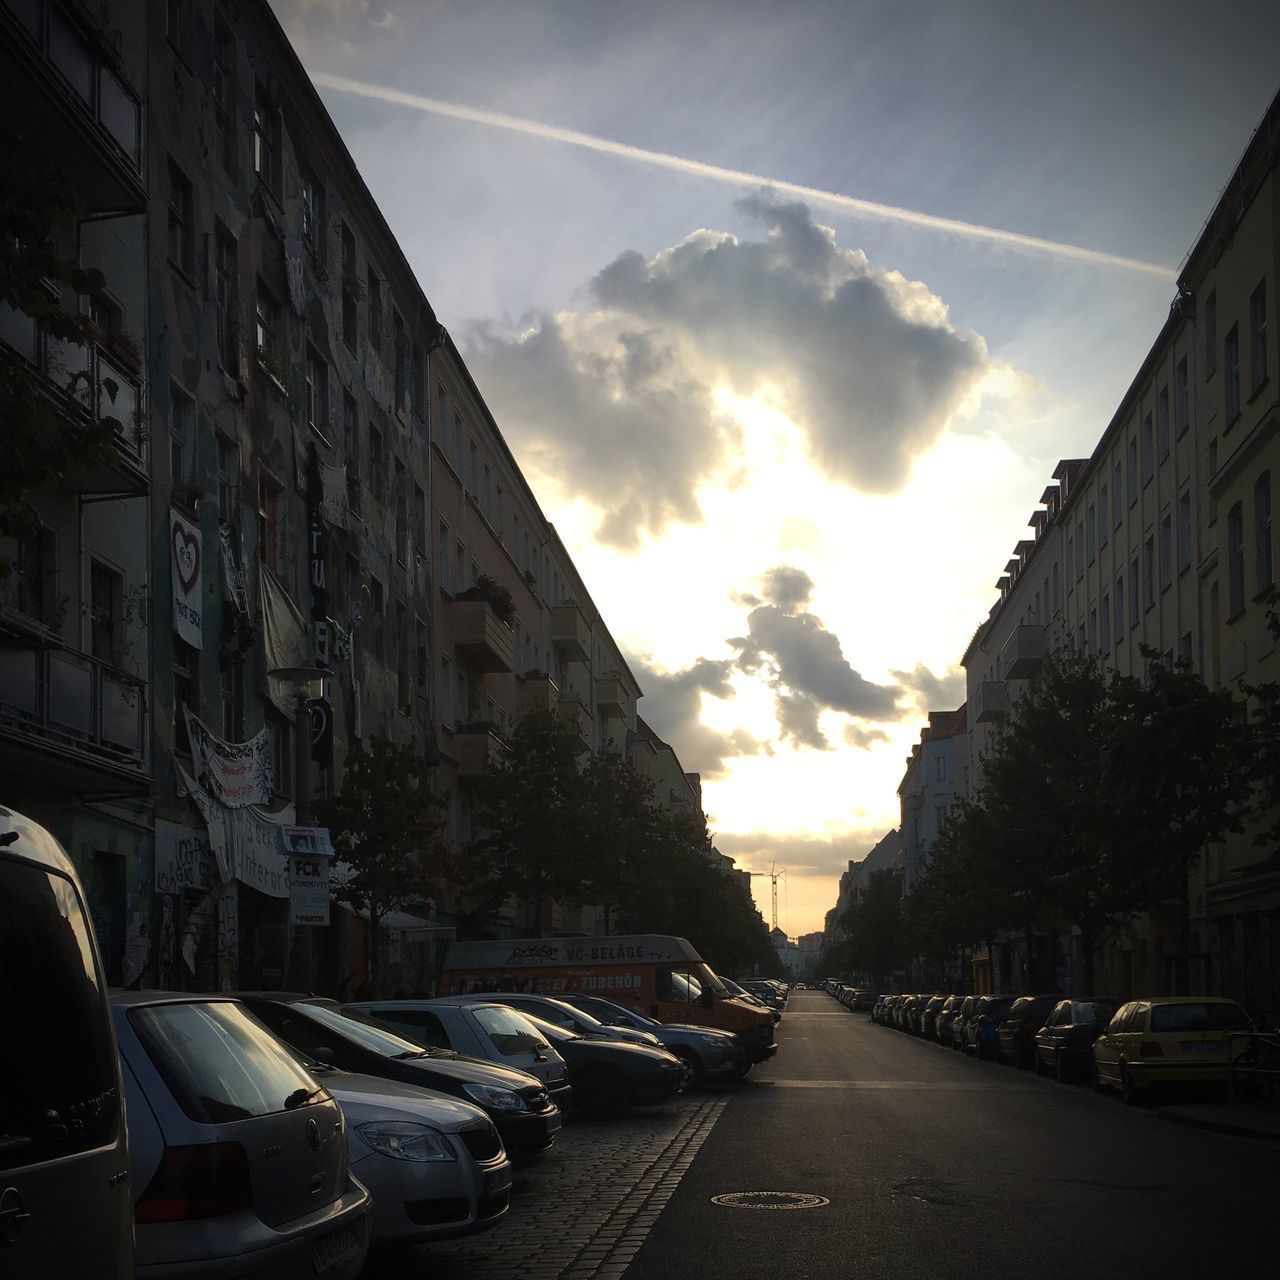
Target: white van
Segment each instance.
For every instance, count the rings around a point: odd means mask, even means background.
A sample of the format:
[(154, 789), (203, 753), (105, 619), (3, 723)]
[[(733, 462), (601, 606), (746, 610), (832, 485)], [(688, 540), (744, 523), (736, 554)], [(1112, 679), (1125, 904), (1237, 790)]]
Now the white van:
[(0, 1274), (7, 1280), (52, 1276), (91, 1276), (105, 1280), (134, 1280), (133, 1208), (119, 1062), (98, 947), (75, 870), (65, 851), (44, 827), (0, 805), (0, 1040), (5, 1045), (0, 1057)]

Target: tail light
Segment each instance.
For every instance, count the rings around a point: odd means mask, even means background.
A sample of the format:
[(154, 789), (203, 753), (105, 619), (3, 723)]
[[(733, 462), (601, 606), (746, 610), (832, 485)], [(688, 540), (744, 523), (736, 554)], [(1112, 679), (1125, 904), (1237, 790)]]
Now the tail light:
[(135, 1222), (148, 1224), (212, 1218), (249, 1208), (252, 1201), (250, 1171), (244, 1147), (239, 1142), (167, 1147), (155, 1174), (135, 1206)]
[(1163, 1057), (1164, 1055), (1162, 1046), (1159, 1042), (1151, 1041), (1142, 1041), (1140, 1044), (1140, 1056), (1145, 1057)]

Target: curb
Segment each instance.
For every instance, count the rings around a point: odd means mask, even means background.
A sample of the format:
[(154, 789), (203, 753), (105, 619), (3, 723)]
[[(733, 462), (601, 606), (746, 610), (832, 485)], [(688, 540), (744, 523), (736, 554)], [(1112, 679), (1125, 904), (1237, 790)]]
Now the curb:
[(1210, 1120), (1178, 1113), (1162, 1107), (1156, 1112), (1159, 1117), (1170, 1122), (1207, 1131), (1271, 1142), (1280, 1142), (1280, 1132), (1269, 1131), (1224, 1121)]

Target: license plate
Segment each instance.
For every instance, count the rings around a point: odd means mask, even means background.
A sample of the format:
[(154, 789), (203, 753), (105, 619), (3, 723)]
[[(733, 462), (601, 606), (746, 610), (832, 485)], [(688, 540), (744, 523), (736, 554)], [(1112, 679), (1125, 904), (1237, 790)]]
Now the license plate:
[(1225, 1041), (1203, 1041), (1201, 1042), (1182, 1042), (1181, 1047), (1183, 1053), (1219, 1053), (1225, 1051)]
[(359, 1227), (350, 1226), (321, 1237), (313, 1245), (313, 1268), (317, 1276), (324, 1276), (344, 1270), (361, 1257), (364, 1244), (364, 1233)]
[(489, 1196), (505, 1190), (509, 1190), (512, 1185), (512, 1176), (510, 1166), (497, 1170), (487, 1171), (484, 1176), (484, 1195)]
[(562, 1128), (563, 1120), (561, 1114), (556, 1115), (548, 1118), (546, 1124), (548, 1133), (554, 1133), (558, 1131)]

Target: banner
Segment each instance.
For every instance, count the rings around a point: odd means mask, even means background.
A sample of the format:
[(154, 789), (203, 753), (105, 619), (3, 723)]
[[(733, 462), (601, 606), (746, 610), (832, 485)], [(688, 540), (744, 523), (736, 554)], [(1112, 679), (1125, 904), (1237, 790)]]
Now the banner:
[(282, 842), (288, 854), (292, 924), (297, 925), (328, 925), (330, 921), (330, 868), (332, 860), (332, 847), (328, 830), (323, 828), (284, 827), (282, 831)]
[(249, 605), (244, 573), (239, 565), (233, 539), (238, 537), (233, 531), (230, 525), (223, 523), (219, 530), (219, 539), (227, 594), (240, 614), (247, 617), (249, 613)]
[(247, 808), (233, 809), (217, 802), (202, 788), (192, 785), (191, 796), (207, 823), (210, 847), (216, 860), (222, 883), (238, 881), (271, 897), (286, 898), (289, 894), (287, 859), (281, 848), (278, 824), (266, 820), (255, 811)]
[(221, 804), (235, 808), (272, 803), (273, 798), (274, 770), (270, 739), (265, 728), (246, 742), (232, 743), (219, 738), (184, 705), (184, 711), (192, 753), (196, 782)]
[(157, 818), (155, 830), (155, 891), (164, 894), (178, 894), (188, 890), (207, 890), (213, 885), (213, 865), (207, 830), (180, 823)]
[(170, 545), (174, 632), (184, 641), (197, 649), (202, 648), (202, 545), (200, 528), (171, 508), (171, 528)]

